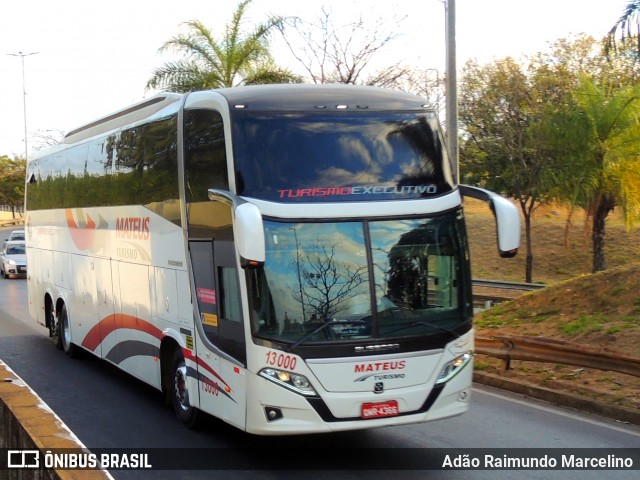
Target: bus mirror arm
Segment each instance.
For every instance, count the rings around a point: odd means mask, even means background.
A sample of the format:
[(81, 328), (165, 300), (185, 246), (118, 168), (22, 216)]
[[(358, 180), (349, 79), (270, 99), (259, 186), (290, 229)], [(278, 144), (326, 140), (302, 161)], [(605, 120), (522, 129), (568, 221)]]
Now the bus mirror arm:
[(505, 198), (490, 191), (477, 187), (465, 185), (459, 185), (460, 192), (463, 197), (469, 197), (481, 200), (488, 203), (495, 217), (496, 223), (498, 246), (500, 256), (504, 258), (510, 258), (516, 256), (520, 243), (520, 215), (515, 205)]
[(218, 201), (228, 205), (233, 209), (234, 234), (236, 241), (236, 247), (241, 260), (241, 264), (242, 268), (256, 268), (264, 264), (266, 255), (266, 248), (262, 216), (257, 206), (247, 201), (242, 198), (227, 191), (212, 189), (208, 189), (208, 196), (211, 201)]

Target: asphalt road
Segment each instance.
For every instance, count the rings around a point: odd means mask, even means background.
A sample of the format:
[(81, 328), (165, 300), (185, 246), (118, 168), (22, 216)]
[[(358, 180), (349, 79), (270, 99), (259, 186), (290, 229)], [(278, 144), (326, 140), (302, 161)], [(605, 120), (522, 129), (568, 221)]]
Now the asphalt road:
[[(160, 393), (88, 354), (70, 360), (50, 342), (46, 330), (29, 318), (27, 307), (26, 281), (19, 279), (0, 279), (0, 358), (30, 385), (88, 448), (153, 448), (184, 449), (206, 448), (206, 454), (223, 456), (228, 452), (247, 452), (246, 465), (255, 465), (248, 450), (232, 450), (236, 447), (251, 447), (293, 460), (302, 453), (319, 457), (329, 467), (346, 448), (368, 448), (372, 456), (379, 456), (396, 449), (424, 449), (415, 451), (429, 455), (430, 449), (482, 448), (487, 449), (519, 448), (554, 448), (569, 449), (592, 448), (640, 448), (640, 428), (583, 414), (482, 386), (474, 386), (470, 412), (462, 416), (432, 423), (335, 434), (264, 438), (247, 435), (214, 419), (208, 419), (200, 430), (188, 430), (178, 423), (170, 409), (164, 405)], [(303, 471), (281, 471), (264, 469), (212, 471), (150, 471), (146, 472), (117, 470), (110, 472), (117, 479), (159, 479), (262, 478), (266, 479), (297, 478), (384, 479), (388, 478), (557, 479), (637, 479), (640, 471), (557, 471), (543, 470), (509, 471), (484, 470), (466, 471), (369, 470), (329, 471), (315, 468)]]

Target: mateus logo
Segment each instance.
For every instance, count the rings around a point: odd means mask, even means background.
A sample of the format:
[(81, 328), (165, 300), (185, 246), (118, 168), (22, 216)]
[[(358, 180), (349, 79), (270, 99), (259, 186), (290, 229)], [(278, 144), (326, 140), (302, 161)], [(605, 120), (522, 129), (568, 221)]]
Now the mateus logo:
[(66, 218), (72, 240), (77, 249), (81, 251), (87, 251), (96, 252), (99, 246), (94, 244), (96, 229), (108, 229), (108, 224), (102, 216), (98, 214), (98, 225), (89, 214), (85, 214), (82, 208), (77, 208), (74, 213), (71, 209), (65, 209)]

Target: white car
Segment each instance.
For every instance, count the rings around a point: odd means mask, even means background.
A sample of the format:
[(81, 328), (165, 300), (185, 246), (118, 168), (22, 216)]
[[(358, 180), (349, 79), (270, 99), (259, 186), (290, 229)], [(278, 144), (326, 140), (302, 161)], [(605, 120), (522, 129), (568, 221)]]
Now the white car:
[(26, 251), (26, 246), (24, 241), (17, 241), (6, 241), (0, 253), (0, 272), (5, 278), (9, 278), (11, 276), (22, 276), (26, 277), (27, 270)]
[(5, 239), (2, 246), (2, 250), (5, 250), (4, 249), (6, 242), (11, 241), (25, 241), (25, 233), (24, 229), (17, 229), (19, 230), (15, 230), (11, 231), (9, 237)]
[(8, 237), (7, 241), (24, 241), (25, 239), (25, 233), (24, 229), (20, 229), (16, 230), (13, 230), (10, 234), (9, 239)]

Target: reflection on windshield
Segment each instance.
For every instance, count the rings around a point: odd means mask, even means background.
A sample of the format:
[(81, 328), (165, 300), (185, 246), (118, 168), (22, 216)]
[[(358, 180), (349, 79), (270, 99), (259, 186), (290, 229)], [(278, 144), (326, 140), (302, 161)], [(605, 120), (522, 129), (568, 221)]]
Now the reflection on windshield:
[(234, 113), (234, 156), (237, 188), (240, 195), (281, 202), (314, 202), (384, 200), (427, 197), (443, 194), (452, 190), (453, 181), (448, 160), (444, 151), (435, 116), (420, 112), (374, 112), (360, 113), (334, 112), (316, 113), (276, 112), (261, 113), (240, 111)]
[(331, 223), (288, 223), (265, 221), (265, 235), (267, 246), (267, 257), (263, 268), (249, 272), (252, 307), (252, 331), (257, 336), (292, 343), (307, 343), (440, 333), (449, 331), (463, 321), (460, 308), (459, 281), (461, 274), (460, 265), (462, 250), (458, 241), (457, 214), (453, 213), (439, 218)]
[[(458, 308), (459, 298), (458, 286), (459, 282), (458, 261), (459, 251), (454, 224), (442, 219), (436, 220), (415, 220), (372, 222), (370, 226), (373, 262), (380, 334), (384, 336), (385, 332), (397, 331), (399, 324), (408, 326), (416, 322), (440, 320), (446, 319)], [(421, 330), (422, 325), (416, 325), (411, 331)]]
[[(263, 268), (257, 272), (254, 299), (257, 315), (255, 328), (259, 333), (296, 340), (306, 332), (331, 319), (347, 320), (370, 316), (369, 279), (364, 241), (363, 226), (360, 222), (300, 224), (265, 222), (265, 236), (267, 244), (267, 260)], [(335, 332), (320, 332), (320, 337)]]

